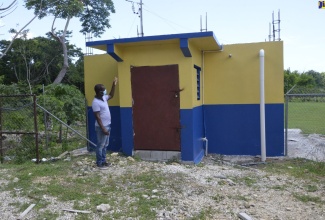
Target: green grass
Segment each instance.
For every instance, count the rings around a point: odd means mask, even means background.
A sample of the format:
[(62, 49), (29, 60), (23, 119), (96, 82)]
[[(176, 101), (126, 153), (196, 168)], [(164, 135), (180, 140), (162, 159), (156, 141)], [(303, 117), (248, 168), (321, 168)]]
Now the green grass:
[(237, 182), (242, 182), (246, 185), (250, 187), (254, 185), (256, 182), (256, 180), (254, 178), (246, 176), (247, 177), (245, 177), (238, 179), (237, 178)]
[[(261, 165), (258, 167), (268, 172), (273, 173), (288, 175), (294, 176), (294, 177), (302, 179), (308, 179), (312, 181), (318, 182), (323, 181), (324, 183), (325, 177), (325, 162), (318, 162), (301, 158), (295, 158), (297, 159), (293, 159), (280, 161), (269, 162), (265, 165)], [(309, 190), (313, 190), (314, 187), (310, 185)]]
[(301, 129), (303, 133), (308, 134), (314, 133), (319, 134), (325, 135), (325, 102), (289, 102), (288, 113), (288, 128), (297, 128)]
[(308, 184), (310, 185), (306, 185), (305, 188), (307, 192), (316, 192), (318, 189), (318, 187), (314, 185)]
[(248, 202), (250, 200), (248, 198), (242, 195), (235, 194), (229, 197), (230, 198), (231, 198), (235, 200), (239, 200)]
[(214, 212), (216, 211), (211, 208), (213, 207), (209, 207), (203, 210), (195, 216), (189, 219), (194, 220), (202, 220), (213, 219), (210, 217), (213, 213)]
[(305, 203), (308, 202), (312, 202), (322, 204), (325, 202), (323, 201), (322, 201), (321, 197), (316, 196), (304, 195), (297, 194), (293, 194), (294, 197), (300, 201)]
[(286, 185), (274, 185), (276, 186), (272, 186), (269, 188), (280, 191), (285, 191), (288, 186)]
[(212, 199), (218, 203), (219, 203), (225, 199), (225, 196), (221, 194), (217, 194), (213, 196), (212, 195)]

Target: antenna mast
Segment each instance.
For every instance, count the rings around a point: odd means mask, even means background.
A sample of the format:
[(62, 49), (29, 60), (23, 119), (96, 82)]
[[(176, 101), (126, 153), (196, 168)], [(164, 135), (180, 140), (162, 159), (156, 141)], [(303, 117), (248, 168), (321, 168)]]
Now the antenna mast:
[(207, 12), (206, 15), (206, 26), (204, 30), (202, 27), (202, 16), (200, 16), (200, 31), (202, 32), (203, 31), (207, 31)]
[[(131, 0), (125, 0), (128, 2), (132, 3), (132, 9), (134, 14), (138, 14), (140, 19), (140, 33), (136, 33), (138, 34), (138, 36), (142, 37), (144, 36), (143, 29), (143, 15), (142, 4), (143, 6), (142, 0), (139, 1), (141, 2), (135, 2)], [(138, 11), (136, 13), (135, 9), (134, 4), (137, 4), (139, 7)]]
[(269, 40), (270, 42), (272, 38), (271, 31), (271, 23), (269, 23), (269, 33), (268, 38), (269, 36)]
[[(281, 29), (280, 28), (280, 9), (278, 12), (278, 19), (276, 20), (274, 20), (274, 10), (272, 13), (272, 23), (273, 31), (272, 29), (273, 35), (271, 35), (271, 24), (268, 25), (270, 25), (269, 28), (269, 41), (271, 41), (271, 36), (273, 37), (273, 41), (281, 41), (280, 34)], [(278, 38), (275, 37), (277, 31), (278, 35)], [(276, 26), (278, 27), (275, 27)]]

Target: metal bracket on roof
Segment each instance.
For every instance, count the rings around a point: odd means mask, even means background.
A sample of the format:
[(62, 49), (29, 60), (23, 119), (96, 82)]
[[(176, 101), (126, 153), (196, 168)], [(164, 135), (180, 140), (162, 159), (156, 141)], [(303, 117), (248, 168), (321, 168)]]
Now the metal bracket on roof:
[(114, 44), (107, 44), (107, 53), (111, 56), (118, 62), (123, 62), (123, 59), (118, 56), (115, 52), (114, 48)]
[(180, 48), (182, 51), (184, 56), (187, 57), (192, 57), (191, 53), (188, 46), (188, 38), (180, 38)]

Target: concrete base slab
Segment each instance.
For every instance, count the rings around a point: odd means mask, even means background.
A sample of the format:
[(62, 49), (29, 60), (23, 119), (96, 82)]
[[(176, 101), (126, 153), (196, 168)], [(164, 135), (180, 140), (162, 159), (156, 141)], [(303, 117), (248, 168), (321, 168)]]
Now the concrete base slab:
[(178, 160), (178, 162), (181, 158), (181, 152), (173, 151), (157, 151), (141, 150), (137, 150), (135, 151), (134, 152), (134, 156), (138, 156), (139, 157), (143, 160), (152, 161), (161, 161)]

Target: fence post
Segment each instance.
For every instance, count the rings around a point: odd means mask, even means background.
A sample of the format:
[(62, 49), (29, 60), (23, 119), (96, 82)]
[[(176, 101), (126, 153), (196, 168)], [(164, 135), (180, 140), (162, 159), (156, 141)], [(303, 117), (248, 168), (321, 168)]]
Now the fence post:
[[(48, 147), (48, 141), (49, 143), (48, 132), (47, 118), (47, 114), (45, 111), (43, 116), (44, 118), (45, 135), (45, 148), (47, 151)], [(42, 95), (43, 93), (43, 97), (45, 93), (44, 84), (43, 85), (43, 92)], [(44, 97), (43, 105), (44, 107), (45, 105), (45, 99)]]
[(2, 140), (2, 98), (0, 98), (0, 160), (2, 164), (4, 159), (3, 157), (3, 153)]
[(38, 140), (38, 134), (37, 119), (36, 103), (36, 96), (34, 93), (33, 97), (33, 101), (34, 117), (34, 129), (35, 135), (36, 157), (37, 163), (41, 162), (40, 161), (39, 151)]
[(287, 156), (288, 154), (288, 110), (289, 96), (290, 92), (298, 85), (296, 84), (291, 88), (289, 90), (285, 95), (285, 147), (284, 151), (285, 150), (284, 154), (286, 154), (283, 156)]

